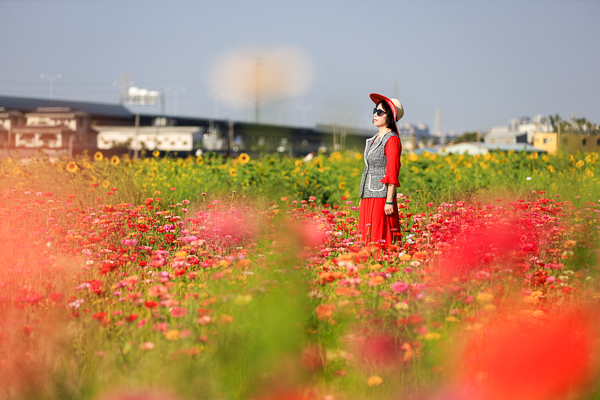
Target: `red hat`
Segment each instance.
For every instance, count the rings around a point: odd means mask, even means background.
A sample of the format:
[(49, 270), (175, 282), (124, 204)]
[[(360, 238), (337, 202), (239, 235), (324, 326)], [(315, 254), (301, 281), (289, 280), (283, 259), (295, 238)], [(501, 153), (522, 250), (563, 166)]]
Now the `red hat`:
[[(370, 96), (371, 100), (376, 104), (381, 101), (385, 101), (393, 112), (395, 122), (394, 123), (398, 121), (402, 118), (404, 114), (404, 110), (402, 105), (399, 100), (394, 98), (390, 99), (380, 94), (375, 93), (371, 93)], [(396, 132), (398, 132), (397, 128), (398, 127), (394, 126)]]

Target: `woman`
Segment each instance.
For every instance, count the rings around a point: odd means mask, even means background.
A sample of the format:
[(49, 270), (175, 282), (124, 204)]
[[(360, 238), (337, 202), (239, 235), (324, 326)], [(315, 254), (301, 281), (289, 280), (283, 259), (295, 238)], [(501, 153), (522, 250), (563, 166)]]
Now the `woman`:
[(396, 123), (404, 114), (403, 107), (397, 99), (390, 99), (382, 95), (374, 93), (369, 96), (376, 105), (374, 111), (373, 122), (379, 129), (378, 134), (367, 140), (364, 155), (365, 166), (360, 183), (360, 202), (359, 229), (362, 233), (362, 240), (366, 243), (384, 241), (388, 245), (399, 239), (399, 218), (396, 200), (396, 189), (399, 185), (398, 179), (400, 166), (401, 144)]

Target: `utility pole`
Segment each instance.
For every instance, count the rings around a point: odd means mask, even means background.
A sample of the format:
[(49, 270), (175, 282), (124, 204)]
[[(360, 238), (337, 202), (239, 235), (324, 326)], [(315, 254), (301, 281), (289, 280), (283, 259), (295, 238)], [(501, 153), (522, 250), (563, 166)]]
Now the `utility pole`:
[(478, 125), (477, 132), (477, 143), (480, 143), (481, 141), (481, 131), (479, 126)]
[(260, 100), (261, 102), (260, 95), (260, 58), (257, 58), (256, 61), (255, 94), (255, 123), (258, 124), (260, 123)]
[(139, 134), (140, 114), (136, 112), (135, 119), (135, 138), (134, 155), (134, 159), (138, 159), (139, 155), (139, 149), (137, 148), (141, 147), (140, 145)]
[(121, 105), (125, 105), (127, 103), (128, 97), (128, 92), (130, 84), (130, 80), (129, 82), (130, 77), (128, 73), (124, 73), (122, 76), (120, 102)]
[(42, 73), (40, 76), (41, 79), (48, 79), (50, 84), (49, 93), (49, 98), (52, 99), (53, 99), (53, 82), (55, 79), (59, 79), (62, 78), (62, 73), (58, 74), (59, 75), (52, 76), (45, 74)]
[(445, 135), (442, 133), (441, 128), (441, 110), (438, 106), (438, 108), (436, 108), (435, 117), (435, 125), (434, 129), (436, 133), (436, 135), (438, 135), (440, 139), (440, 143), (445, 146)]

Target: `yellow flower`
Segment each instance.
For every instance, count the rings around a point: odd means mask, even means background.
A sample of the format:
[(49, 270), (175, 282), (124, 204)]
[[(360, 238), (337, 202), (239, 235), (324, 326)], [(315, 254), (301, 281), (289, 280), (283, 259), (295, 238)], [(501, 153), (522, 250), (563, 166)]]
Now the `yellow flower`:
[(199, 165), (203, 165), (204, 162), (202, 156), (198, 156), (197, 158), (196, 156), (196, 164)]
[(383, 380), (381, 377), (374, 375), (370, 377), (369, 377), (367, 381), (368, 386), (376, 386), (380, 385), (383, 381)]
[(109, 181), (105, 180), (102, 182), (102, 186), (105, 188), (108, 188), (110, 185)]
[(360, 161), (362, 159), (362, 155), (361, 154), (357, 152), (357, 153), (354, 154), (354, 157), (356, 161)]
[(346, 182), (340, 182), (338, 185), (338, 187), (340, 190), (344, 190), (346, 187)]
[(166, 331), (165, 338), (168, 340), (174, 341), (179, 339), (180, 335), (180, 333), (178, 330), (174, 329), (173, 330), (169, 330), (167, 333)]
[(424, 339), (428, 341), (439, 340), (441, 337), (442, 336), (438, 333), (434, 332), (429, 332), (423, 336)]
[(12, 171), (14, 174), (19, 174), (21, 172), (19, 168), (18, 167), (14, 167)]
[(575, 164), (577, 168), (580, 168), (584, 166), (585, 162), (582, 160), (580, 160)]
[(94, 160), (97, 161), (102, 161), (103, 159), (104, 158), (102, 153), (98, 151), (94, 155)]
[(91, 164), (87, 162), (86, 162), (83, 164), (84, 168), (89, 169), (91, 168)]
[(158, 157), (160, 155), (160, 151), (158, 150), (154, 150), (152, 153), (152, 154), (154, 157)]
[(237, 170), (235, 168), (231, 168), (229, 171), (229, 175), (232, 177), (236, 177), (237, 175)]
[(247, 153), (242, 153), (237, 159), (239, 163), (244, 164), (248, 163), (250, 159), (250, 158)]
[(448, 322), (459, 322), (461, 321), (457, 318), (453, 316), (449, 316), (448, 318), (447, 316), (445, 320)]
[(409, 161), (414, 161), (412, 162), (418, 161), (418, 155), (414, 153), (410, 153), (408, 156)]
[(120, 161), (120, 160), (118, 156), (114, 155), (111, 159), (111, 163), (115, 166), (119, 165)]
[(546, 168), (550, 171), (548, 172), (554, 173), (554, 169), (552, 165), (548, 165)]
[(477, 300), (483, 303), (488, 303), (492, 301), (493, 299), (493, 295), (489, 293), (482, 293), (484, 292), (477, 294)]
[(77, 164), (74, 162), (72, 161), (68, 163), (66, 167), (66, 170), (73, 173), (77, 171), (79, 169)]

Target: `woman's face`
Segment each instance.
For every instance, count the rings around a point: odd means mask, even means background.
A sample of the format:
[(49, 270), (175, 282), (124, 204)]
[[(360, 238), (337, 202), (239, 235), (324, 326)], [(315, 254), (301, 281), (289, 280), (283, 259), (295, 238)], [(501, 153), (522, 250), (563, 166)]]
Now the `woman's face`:
[(378, 127), (383, 127), (387, 126), (387, 115), (381, 104), (377, 105), (377, 110), (382, 110), (381, 116), (378, 116), (377, 113), (374, 113), (373, 118), (373, 124)]

